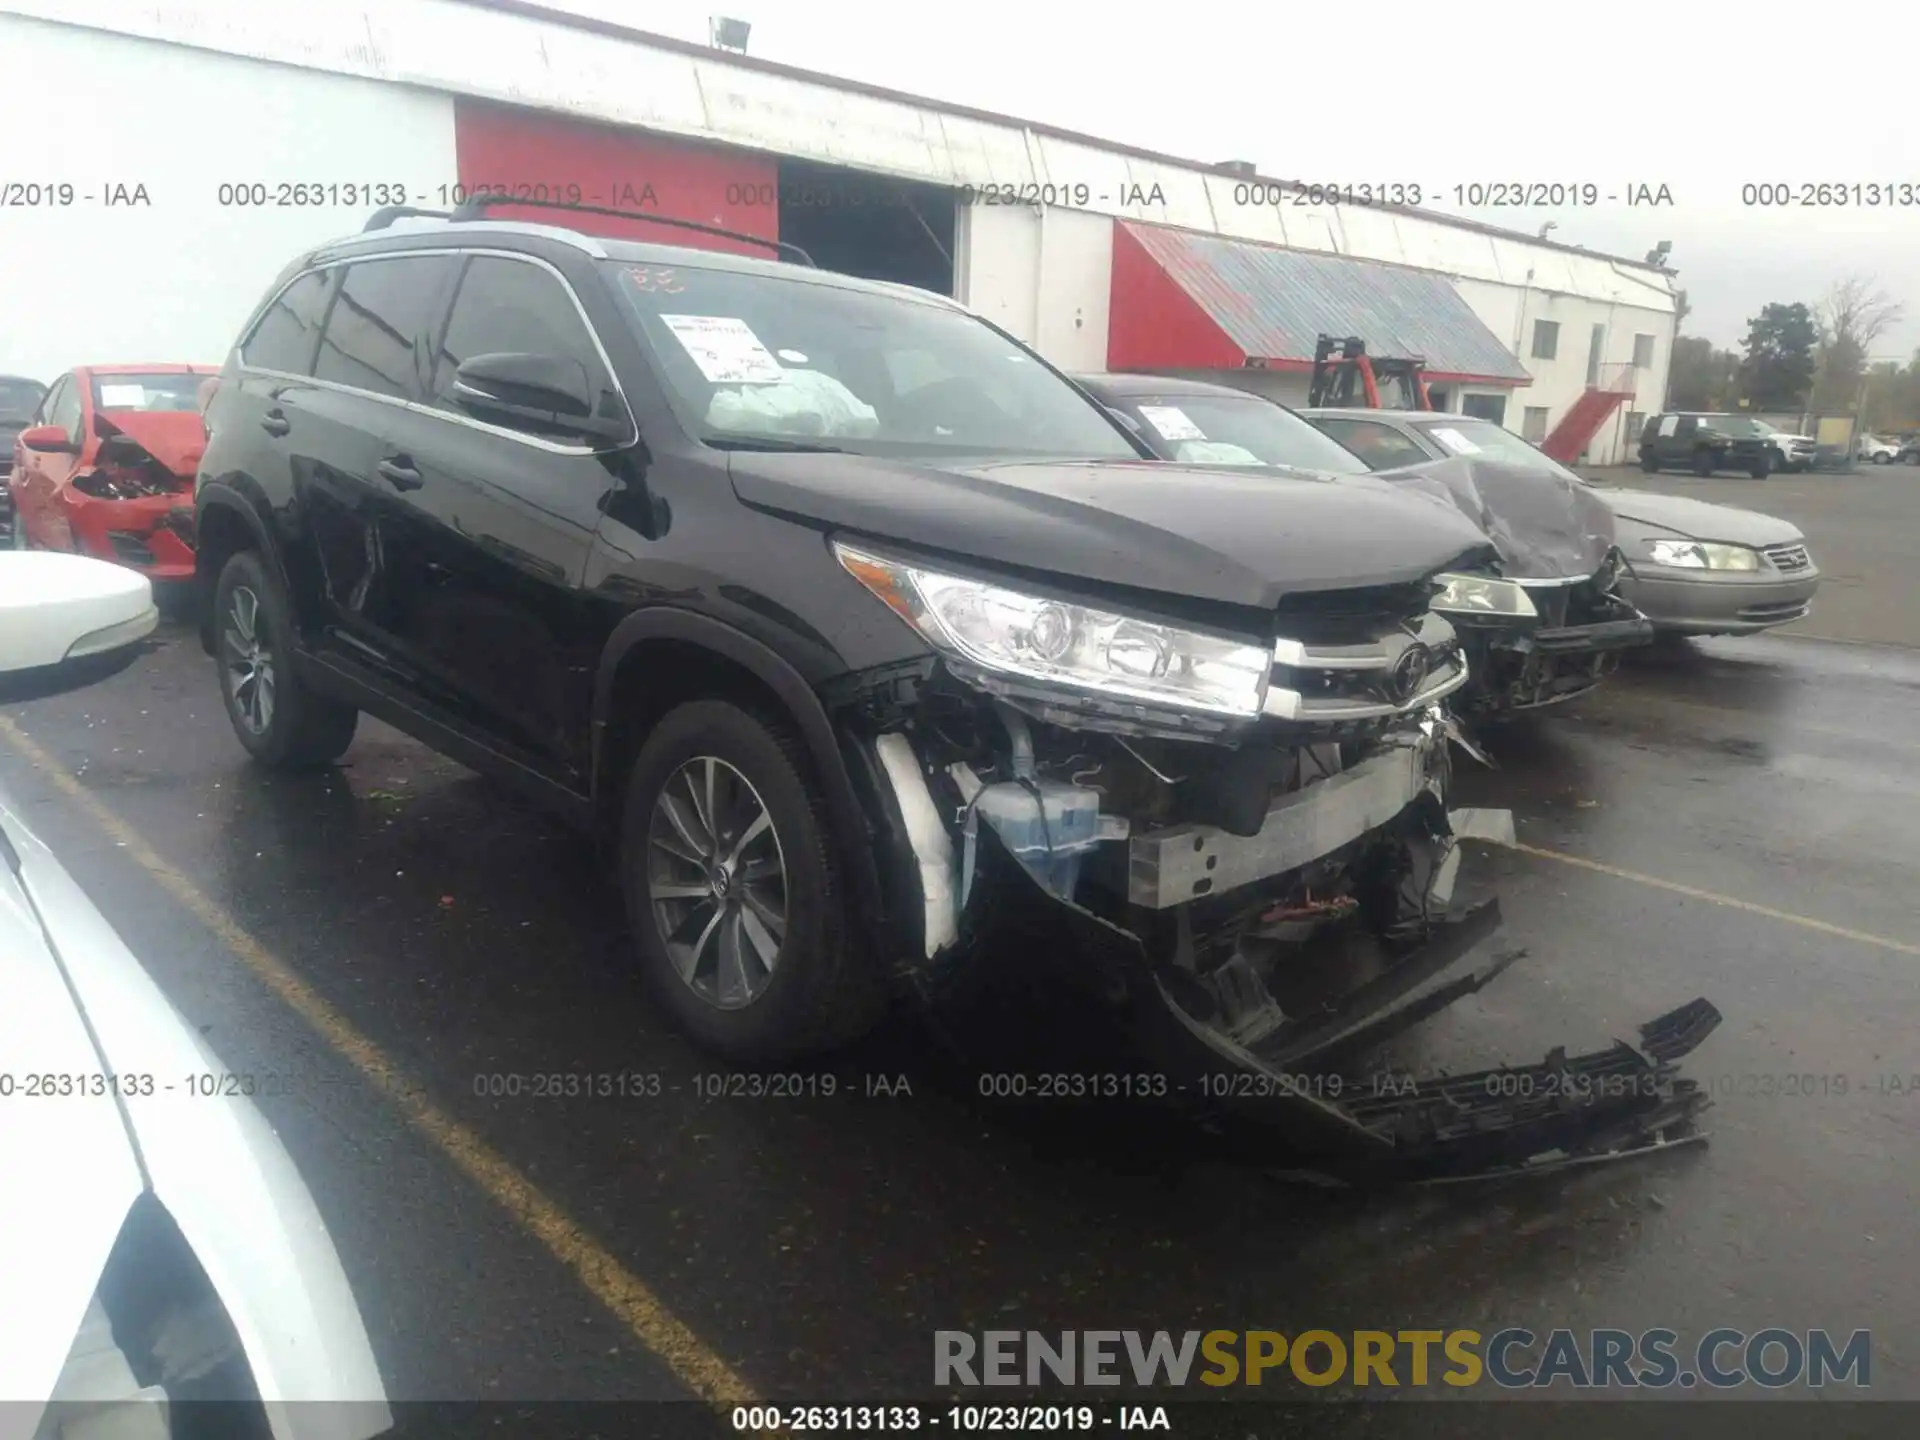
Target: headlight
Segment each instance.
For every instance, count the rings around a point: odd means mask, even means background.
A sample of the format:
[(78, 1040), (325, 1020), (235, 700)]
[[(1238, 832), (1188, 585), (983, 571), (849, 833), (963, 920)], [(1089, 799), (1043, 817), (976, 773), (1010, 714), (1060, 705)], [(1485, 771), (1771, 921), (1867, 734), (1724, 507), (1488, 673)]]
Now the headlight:
[(1647, 548), (1653, 563), (1679, 568), (1738, 571), (1755, 571), (1760, 569), (1760, 557), (1755, 550), (1742, 546), (1681, 540), (1653, 540)]
[(1273, 659), (1269, 648), (1166, 626), (1085, 606), (1027, 594), (971, 578), (946, 574), (835, 543), (834, 550), (843, 567), (946, 656), (993, 672), (1139, 702), (1246, 718), (1260, 715)]
[(1518, 617), (1533, 617), (1538, 613), (1525, 588), (1515, 582), (1488, 577), (1464, 574), (1443, 574), (1434, 578), (1442, 587), (1431, 603), (1432, 610), (1448, 613)]

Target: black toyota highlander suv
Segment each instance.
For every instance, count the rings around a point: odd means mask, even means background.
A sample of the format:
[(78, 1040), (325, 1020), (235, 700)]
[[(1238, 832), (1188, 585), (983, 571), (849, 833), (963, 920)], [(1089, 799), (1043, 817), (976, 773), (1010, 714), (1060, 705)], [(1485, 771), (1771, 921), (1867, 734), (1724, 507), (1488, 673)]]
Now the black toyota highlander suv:
[[(774, 260), (609, 239), (465, 212), (389, 215), (288, 265), (242, 333), (212, 399), (197, 501), (203, 635), (239, 742), (269, 767), (313, 768), (344, 753), (363, 711), (536, 796), (599, 835), (625, 889), (640, 972), (687, 1029), (727, 1057), (758, 1066), (830, 1047), (868, 1025), (897, 987), (936, 997), (978, 963), (1010, 954), (1057, 961), (1181, 1065), (1274, 1077), (1435, 1010), (1438, 986), (1498, 923), (1494, 903), (1449, 908), (1457, 861), (1444, 803), (1448, 721), (1439, 702), (1467, 679), (1456, 637), (1428, 605), (1443, 572), (1485, 559), (1485, 540), (1469, 521), (1369, 480), (1290, 479), (1156, 464), (1105, 410), (1035, 353), (947, 298)], [(1353, 1115), (1317, 1099), (1299, 1108), (1300, 1142), (1379, 1165), (1436, 1163), (1392, 1105)], [(1298, 957), (1329, 929), (1376, 946), (1372, 968), (1315, 970)], [(1661, 1107), (1651, 1088), (1582, 1116), (1632, 1126)], [(1539, 1125), (1479, 1118), (1476, 1155), (1503, 1133), (1531, 1154)]]

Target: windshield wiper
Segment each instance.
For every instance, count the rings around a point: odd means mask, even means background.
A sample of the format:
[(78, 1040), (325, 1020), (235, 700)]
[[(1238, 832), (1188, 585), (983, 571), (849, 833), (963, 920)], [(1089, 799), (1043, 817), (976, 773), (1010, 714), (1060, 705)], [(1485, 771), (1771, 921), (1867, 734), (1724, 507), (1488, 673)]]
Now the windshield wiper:
[(703, 441), (710, 447), (723, 450), (783, 453), (848, 453), (841, 447), (828, 443), (778, 437), (710, 436)]

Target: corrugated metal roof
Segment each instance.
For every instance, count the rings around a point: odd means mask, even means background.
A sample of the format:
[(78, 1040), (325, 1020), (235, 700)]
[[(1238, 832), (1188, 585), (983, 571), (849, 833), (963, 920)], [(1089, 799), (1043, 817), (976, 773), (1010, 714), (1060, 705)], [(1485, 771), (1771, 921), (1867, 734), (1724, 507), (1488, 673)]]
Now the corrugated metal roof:
[(1424, 357), (1429, 372), (1528, 381), (1532, 378), (1501, 340), (1482, 322), (1446, 276), (1376, 262), (1282, 248), (1165, 227), (1118, 221), (1248, 357), (1274, 360), (1311, 361), (1318, 335), (1362, 337), (1371, 357)]

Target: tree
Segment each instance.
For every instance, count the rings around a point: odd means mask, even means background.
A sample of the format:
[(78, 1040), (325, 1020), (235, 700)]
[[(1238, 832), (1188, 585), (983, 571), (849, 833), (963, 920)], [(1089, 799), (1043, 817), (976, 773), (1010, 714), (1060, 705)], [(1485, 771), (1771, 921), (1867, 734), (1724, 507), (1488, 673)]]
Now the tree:
[(1712, 412), (1736, 408), (1740, 357), (1733, 352), (1715, 349), (1709, 339), (1682, 335), (1675, 340), (1671, 356), (1667, 406), (1672, 410)]
[(1814, 397), (1817, 408), (1840, 411), (1852, 410), (1857, 402), (1872, 346), (1890, 328), (1902, 318), (1905, 309), (1870, 277), (1853, 275), (1833, 285), (1822, 302), (1821, 313), (1824, 335), (1818, 358), (1818, 381)]
[(1799, 303), (1769, 303), (1749, 323), (1749, 331), (1744, 344), (1745, 356), (1740, 369), (1740, 385), (1753, 408), (1762, 411), (1793, 411), (1803, 407), (1813, 386), (1816, 367), (1815, 348), (1821, 336), (1808, 305)]

